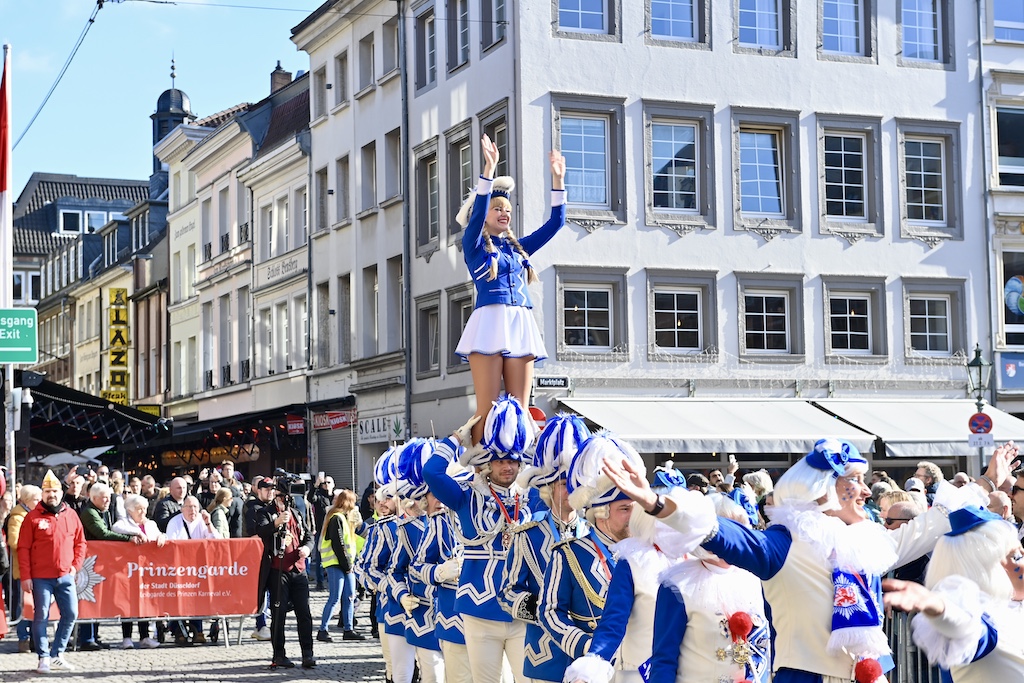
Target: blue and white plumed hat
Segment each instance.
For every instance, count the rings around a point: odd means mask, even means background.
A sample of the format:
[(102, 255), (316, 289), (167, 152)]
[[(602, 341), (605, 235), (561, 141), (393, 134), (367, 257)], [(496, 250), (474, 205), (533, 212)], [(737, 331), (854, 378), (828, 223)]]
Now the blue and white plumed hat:
[(533, 432), (527, 425), (528, 416), (517, 399), (508, 395), (502, 395), (492, 406), (486, 418), (481, 443), (476, 447), (467, 448), (460, 456), (460, 463), (467, 467), (484, 465), (495, 459), (510, 459), (521, 461), (529, 459), (526, 453)]
[[(502, 197), (510, 201), (511, 194), (515, 188), (515, 182), (513, 178), (509, 176), (498, 176), (493, 180), (491, 190), (491, 198), (498, 197)], [(456, 216), (456, 222), (464, 228), (468, 225), (477, 195), (476, 188), (472, 188), (466, 198), (462, 206)], [(483, 241), (483, 231), (481, 231), (477, 244), (478, 247)]]
[(405, 444), (401, 451), (397, 456), (397, 462), (398, 477), (396, 481), (397, 493), (404, 498), (419, 499), (426, 495), (428, 488), (423, 478), (423, 466), (427, 459), (433, 454), (434, 446), (433, 439), (415, 438)]
[(374, 466), (374, 480), (377, 485), (376, 497), (379, 502), (396, 495), (395, 481), (397, 477), (397, 457), (403, 446), (396, 445), (391, 447), (380, 456)]
[(979, 506), (968, 506), (949, 513), (949, 519), (951, 530), (944, 535), (949, 536), (956, 536), (961, 535), (985, 523), (994, 521), (1007, 522), (1002, 517), (990, 511)]
[(579, 416), (567, 413), (558, 413), (547, 420), (545, 426), (538, 439), (531, 466), (525, 467), (517, 479), (518, 485), (523, 488), (537, 488), (551, 483), (562, 477), (566, 476), (573, 458), (579, 451), (584, 443), (592, 435)]
[(646, 468), (640, 456), (633, 447), (610, 432), (602, 431), (591, 436), (572, 460), (567, 477), (567, 485), (570, 506), (576, 510), (608, 504), (627, 497), (602, 472), (603, 462), (606, 458), (615, 462), (629, 460), (642, 476), (646, 476)]
[(846, 475), (848, 464), (855, 463), (867, 464), (867, 460), (861, 456), (860, 452), (854, 445), (847, 441), (830, 437), (818, 440), (815, 444), (813, 449), (805, 458), (806, 463), (815, 469), (827, 472), (831, 471), (835, 478)]
[(652, 489), (656, 491), (668, 491), (676, 487), (687, 488), (687, 483), (686, 478), (678, 469), (674, 468), (671, 462), (665, 465), (656, 467), (654, 473), (654, 480), (652, 484)]

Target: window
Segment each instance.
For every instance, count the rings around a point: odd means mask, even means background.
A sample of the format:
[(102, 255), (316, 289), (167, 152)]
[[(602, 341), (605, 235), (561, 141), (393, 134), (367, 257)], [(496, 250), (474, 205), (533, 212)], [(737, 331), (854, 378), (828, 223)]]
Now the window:
[(382, 29), (382, 68), (382, 73), (386, 75), (396, 71), (398, 67), (398, 17), (392, 17), (383, 24)]
[(386, 198), (398, 197), (401, 193), (401, 159), (402, 151), (400, 135), (400, 129), (396, 128), (385, 135), (385, 194)]
[(315, 119), (326, 115), (327, 111), (327, 87), (328, 83), (327, 78), (326, 67), (321, 67), (313, 73), (312, 95), (313, 99), (313, 118)]
[(622, 104), (579, 98), (559, 98), (553, 96), (555, 147), (560, 149), (566, 160), (566, 185), (569, 216), (575, 222), (577, 215), (606, 222), (624, 221), (624, 165), (615, 161), (625, 158), (621, 132)]
[(362, 333), (362, 357), (371, 357), (378, 354), (379, 328), (379, 284), (376, 265), (364, 268), (362, 272), (362, 313), (360, 326)]
[(648, 0), (650, 9), (649, 31), (652, 37), (663, 40), (692, 42), (697, 41), (703, 41), (704, 31), (701, 30), (701, 18), (705, 9), (704, 3), (700, 0)]
[(338, 363), (349, 363), (352, 358), (352, 298), (351, 275), (345, 274), (338, 277), (337, 307), (338, 345)]
[(962, 304), (964, 300), (964, 283), (958, 282), (904, 279), (904, 295), (905, 343), (908, 362), (932, 362), (944, 358), (946, 362), (962, 364), (962, 359), (958, 359), (956, 354), (963, 351), (965, 334)]
[(330, 299), (329, 282), (316, 283), (315, 289), (316, 295), (316, 368), (328, 368), (331, 363), (331, 332), (330, 327), (331, 317), (337, 313), (331, 308)]
[(649, 171), (645, 180), (647, 189), (646, 208), (648, 224), (664, 226), (682, 235), (701, 227), (713, 227), (713, 199), (712, 186), (714, 174), (711, 167), (714, 155), (709, 153), (712, 109), (686, 109), (663, 105), (645, 105), (645, 132)]
[(469, 0), (448, 0), (446, 10), (447, 20), (448, 70), (451, 71), (468, 62), (469, 58)]
[(1024, 42), (1024, 0), (993, 0), (993, 18), (994, 36), (996, 40), (1001, 40), (1019, 42)]
[(230, 250), (230, 218), (229, 188), (225, 187), (218, 192), (218, 236), (220, 240), (220, 253)]
[(347, 102), (349, 98), (348, 87), (349, 78), (348, 75), (348, 55), (346, 50), (335, 57), (334, 64), (334, 105), (337, 106)]
[(437, 59), (436, 26), (433, 8), (418, 16), (416, 20), (416, 84), (419, 89), (434, 85), (437, 79)]
[(998, 181), (1000, 186), (1024, 186), (1024, 109), (1000, 108), (996, 110), (996, 131), (998, 155)]
[(736, 273), (739, 290), (739, 331), (740, 355), (755, 360), (768, 358), (767, 362), (803, 362), (803, 344), (802, 279), (798, 276), (751, 274)]
[(850, 119), (846, 120), (830, 117), (818, 116), (818, 163), (823, 172), (818, 173), (821, 234), (836, 234), (854, 242), (866, 236), (880, 237), (883, 233), (878, 197), (882, 194), (882, 175), (878, 170), (881, 166), (879, 145), (880, 125), (877, 121)]
[(384, 312), (386, 319), (386, 347), (380, 349), (379, 352), (389, 352), (401, 349), (406, 338), (405, 329), (403, 289), (404, 279), (402, 255), (398, 255), (388, 259), (386, 263), (386, 308)]
[(80, 233), (82, 217), (80, 212), (76, 211), (70, 211), (62, 210), (60, 213), (60, 218), (61, 230), (64, 232)]
[(260, 229), (263, 239), (264, 249), (263, 260), (267, 260), (274, 257), (277, 254), (276, 249), (275, 227), (273, 221), (274, 211), (272, 205), (269, 204), (260, 208)]
[(1005, 286), (1002, 292), (1003, 304), (1000, 308), (1001, 312), (1002, 331), (1005, 336), (1005, 343), (1009, 346), (1024, 346), (1024, 251), (1014, 251), (1006, 250), (1002, 252), (1002, 280)]
[(799, 181), (795, 172), (798, 157), (797, 136), (793, 133), (797, 128), (797, 115), (764, 114), (734, 109), (734, 151), (733, 155), (736, 193), (738, 200), (735, 205), (735, 227), (758, 233), (766, 239), (771, 239), (780, 232), (799, 232)]
[[(300, 189), (294, 194), (295, 204), (298, 208), (299, 218), (298, 226), (299, 241), (299, 245), (306, 244), (308, 237), (308, 196), (305, 186)], [(323, 171), (327, 171), (324, 167)]]
[(107, 223), (107, 216), (106, 212), (86, 211), (86, 227), (88, 233), (92, 233), (101, 229)]
[(500, 154), (499, 162), (495, 171), (496, 176), (512, 175), (510, 162), (508, 154), (509, 148), (509, 133), (503, 106), (501, 113), (493, 118), (485, 119), (484, 115), (480, 115), (484, 131), (496, 146)]
[(485, 49), (498, 43), (504, 39), (507, 29), (506, 6), (507, 0), (481, 0), (482, 19), (481, 23), (482, 35), (482, 43)]
[(346, 221), (351, 219), (350, 183), (350, 167), (349, 156), (346, 155), (336, 161), (336, 181), (337, 217), (339, 222)]
[(473, 149), (470, 139), (470, 123), (466, 121), (453, 129), (445, 132), (445, 138), (448, 142), (448, 155), (447, 160), (448, 180), (447, 205), (450, 209), (446, 212), (450, 234), (459, 234), (463, 228), (453, 219), (474, 185)]
[(584, 269), (565, 267), (556, 267), (556, 275), (558, 279), (557, 300), (558, 313), (557, 322), (557, 346), (560, 357), (565, 357), (567, 353), (582, 353), (607, 359), (628, 359), (627, 316), (624, 294), (626, 269)]
[(946, 41), (949, 3), (945, 0), (900, 0), (900, 44), (899, 63), (904, 66), (918, 66), (939, 63), (949, 63), (951, 59), (951, 48)]
[(781, 22), (782, 0), (739, 0), (738, 10), (739, 44), (744, 46), (760, 48), (781, 49), (783, 45)]
[(361, 92), (375, 86), (374, 40), (374, 34), (371, 33), (361, 39), (359, 43), (359, 86)]
[(416, 370), (419, 377), (439, 375), (440, 363), (440, 336), (439, 293), (433, 293), (422, 297), (418, 297), (416, 301), (416, 323), (417, 327), (416, 338)]
[(298, 338), (300, 344), (297, 355), (300, 361), (299, 367), (305, 368), (309, 366), (309, 337), (308, 314), (308, 306), (306, 296), (301, 296), (296, 299), (296, 306), (298, 310), (299, 326)]
[(430, 245), (432, 251), (436, 247), (440, 229), (440, 183), (438, 173), (437, 142), (434, 138), (415, 150), (416, 161), (417, 207), (417, 242), (420, 247)]
[(279, 372), (286, 372), (291, 370), (291, 352), (292, 332), (289, 319), (289, 310), (287, 302), (280, 302), (275, 307), (275, 341), (274, 345), (275, 355), (273, 359), (275, 370)]
[(865, 31), (864, 0), (821, 0), (821, 48), (822, 52), (846, 55), (865, 55)]
[(237, 322), (237, 331), (238, 345), (236, 355), (239, 359), (238, 381), (243, 382), (248, 381), (251, 375), (250, 360), (252, 351), (251, 344), (251, 322), (249, 310), (250, 302), (250, 291), (248, 287), (241, 287), (237, 292), (238, 311)]
[[(24, 288), (25, 274), (21, 272), (14, 272), (12, 282), (12, 297), (15, 302), (22, 302), (24, 298)], [(79, 334), (81, 337), (81, 321), (79, 327)]]
[(933, 246), (941, 239), (962, 239), (961, 203), (955, 190), (959, 186), (958, 127), (954, 125), (911, 123), (899, 121), (897, 125), (900, 140), (901, 226), (903, 236), (920, 239)]
[(278, 199), (276, 203), (276, 216), (277, 220), (276, 233), (277, 248), (275, 253), (282, 254), (288, 251), (292, 248), (292, 239), (290, 221), (288, 197), (286, 196)]
[(270, 308), (265, 308), (260, 313), (260, 325), (259, 336), (263, 353), (261, 354), (260, 363), (260, 367), (263, 376), (272, 375), (276, 372), (274, 357), (274, 339), (272, 319), (272, 313)]
[(448, 359), (447, 364), (449, 372), (469, 369), (468, 361), (455, 353), (465, 327), (474, 309), (473, 298), (473, 286), (470, 282), (448, 289)]
[(605, 33), (609, 32), (608, 9), (608, 0), (558, 0), (558, 27), (561, 31), (572, 32), (597, 33)]
[(886, 328), (884, 317), (885, 283), (881, 280), (841, 280), (823, 277), (825, 308), (825, 340), (826, 356), (875, 356), (883, 360), (886, 355)]
[(648, 358), (652, 360), (675, 360), (691, 356), (690, 360), (711, 361), (717, 360), (716, 274), (712, 272), (696, 272), (649, 269), (647, 275)]
[(376, 209), (376, 146), (375, 142), (371, 142), (361, 148), (361, 211), (367, 211)]

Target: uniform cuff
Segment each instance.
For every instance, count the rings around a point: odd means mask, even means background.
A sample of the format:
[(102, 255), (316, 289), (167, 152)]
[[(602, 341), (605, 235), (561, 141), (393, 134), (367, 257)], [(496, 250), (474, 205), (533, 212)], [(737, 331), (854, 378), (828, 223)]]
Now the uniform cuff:
[(558, 207), (564, 205), (566, 201), (567, 194), (565, 190), (551, 190), (551, 207)]
[(478, 180), (477, 191), (477, 195), (490, 195), (493, 183), (493, 179), (489, 179), (481, 175)]

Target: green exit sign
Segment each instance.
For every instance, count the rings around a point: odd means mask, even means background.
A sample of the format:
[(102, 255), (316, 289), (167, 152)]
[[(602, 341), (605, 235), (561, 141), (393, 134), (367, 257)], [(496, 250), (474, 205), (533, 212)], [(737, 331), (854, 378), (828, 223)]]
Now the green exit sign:
[(11, 363), (34, 364), (38, 362), (38, 337), (37, 314), (36, 309), (26, 308), (13, 308), (9, 309), (0, 309), (0, 363)]

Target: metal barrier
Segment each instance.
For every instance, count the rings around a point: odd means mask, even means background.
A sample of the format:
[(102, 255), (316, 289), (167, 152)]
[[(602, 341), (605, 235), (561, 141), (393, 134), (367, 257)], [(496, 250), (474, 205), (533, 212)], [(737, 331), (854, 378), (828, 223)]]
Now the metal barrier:
[(939, 667), (930, 665), (926, 657), (912, 640), (910, 623), (911, 615), (903, 612), (895, 612), (885, 618), (884, 629), (887, 635), (895, 663), (895, 667), (889, 674), (889, 683), (943, 683)]

